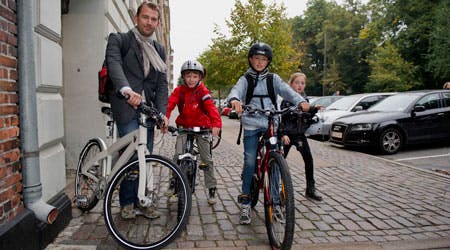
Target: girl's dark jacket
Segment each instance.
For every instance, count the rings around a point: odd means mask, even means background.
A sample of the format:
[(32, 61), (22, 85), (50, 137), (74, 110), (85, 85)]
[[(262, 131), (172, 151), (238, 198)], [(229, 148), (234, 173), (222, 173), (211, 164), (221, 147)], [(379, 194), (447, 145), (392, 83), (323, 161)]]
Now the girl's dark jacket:
[[(302, 135), (309, 127), (312, 123), (316, 122), (312, 119), (316, 113), (317, 113), (318, 109), (314, 107), (310, 107), (309, 112), (300, 112), (292, 111), (287, 113), (283, 115), (279, 129), (279, 133), (281, 136), (286, 135), (291, 136), (295, 136)], [(286, 107), (296, 106), (288, 101), (283, 100), (280, 106), (281, 109), (288, 108)]]

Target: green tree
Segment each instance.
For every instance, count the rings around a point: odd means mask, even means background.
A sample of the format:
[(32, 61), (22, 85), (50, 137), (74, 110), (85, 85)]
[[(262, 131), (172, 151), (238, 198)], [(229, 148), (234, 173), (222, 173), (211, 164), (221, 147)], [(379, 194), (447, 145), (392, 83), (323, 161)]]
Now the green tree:
[(335, 3), (331, 3), (325, 0), (308, 0), (307, 4), (307, 8), (302, 16), (298, 16), (291, 19), (293, 33), (294, 43), (300, 45), (299, 50), (305, 51), (301, 60), (301, 69), (308, 77), (308, 83), (306, 89), (306, 93), (313, 95), (322, 95), (322, 75), (324, 63), (323, 51), (319, 51), (319, 44), (316, 43), (316, 35), (321, 32), (323, 28), (323, 24), (328, 17), (330, 10), (335, 7)]
[(372, 68), (372, 72), (369, 78), (369, 83), (365, 86), (365, 90), (369, 92), (398, 91), (405, 91), (413, 89), (419, 85), (415, 79), (416, 67), (411, 63), (403, 60), (397, 48), (391, 43), (388, 41), (382, 46), (380, 46), (375, 49), (375, 54), (369, 59), (369, 63)]
[(373, 22), (370, 28), (366, 33), (377, 37), (374, 39), (379, 43), (388, 40), (396, 47), (404, 60), (412, 63), (417, 69), (417, 76), (422, 88), (434, 88), (441, 87), (445, 75), (449, 75), (450, 63), (450, 59), (448, 59), (449, 43), (449, 22), (448, 18), (449, 4), (448, 0), (417, 1), (415, 0), (371, 0), (369, 4), (369, 8)]
[(282, 77), (286, 79), (292, 72), (296, 71), (300, 62), (301, 52), (294, 48), (290, 23), (287, 21), (285, 9), (282, 5), (273, 4), (270, 8), (264, 5), (262, 0), (250, 0), (244, 5), (240, 0), (236, 0), (234, 8), (231, 12), (230, 19), (226, 21), (227, 25), (230, 30), (231, 36), (227, 37), (216, 29), (214, 33), (218, 36), (212, 42), (208, 50), (204, 52), (200, 55), (199, 60), (208, 70), (207, 81), (208, 87), (215, 89), (223, 89), (227, 90), (236, 83), (238, 79), (245, 71), (248, 67), (247, 54), (249, 48), (254, 42), (261, 41), (270, 45), (273, 49), (274, 55), (270, 70), (277, 73)]
[(426, 69), (431, 72), (433, 76), (436, 80), (439, 88), (439, 84), (450, 80), (450, 20), (449, 16), (450, 10), (450, 1), (441, 1), (437, 8), (435, 8), (433, 16), (434, 22), (433, 20), (434, 25), (432, 26), (429, 51), (428, 57), (428, 61)]

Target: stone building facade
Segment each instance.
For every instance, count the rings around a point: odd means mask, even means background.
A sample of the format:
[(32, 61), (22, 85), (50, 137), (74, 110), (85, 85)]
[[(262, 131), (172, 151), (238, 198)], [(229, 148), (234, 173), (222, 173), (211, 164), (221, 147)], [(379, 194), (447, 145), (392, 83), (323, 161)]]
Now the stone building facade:
[[(104, 120), (100, 112), (101, 103), (97, 99), (97, 73), (104, 59), (105, 49), (108, 35), (112, 32), (126, 31), (133, 27), (132, 18), (142, 0), (10, 0), (0, 1), (0, 249), (43, 249), (71, 219), (71, 194), (65, 194), (66, 178), (75, 169), (78, 155), (84, 143), (91, 137), (103, 137), (106, 133)], [(22, 174), (30, 167), (23, 159), (29, 156), (38, 158), (37, 170), (40, 183), (38, 187), (42, 201), (58, 209), (58, 215), (52, 224), (45, 223), (37, 218), (24, 200), (24, 184), (28, 178)], [(167, 55), (169, 85), (173, 84), (172, 73), (172, 51), (170, 43), (170, 15), (169, 0), (153, 0), (162, 9), (162, 23), (156, 34), (157, 40), (165, 46)], [(28, 77), (19, 69), (24, 54), (20, 45), (20, 32), (18, 22), (31, 21), (29, 30), (33, 64), (31, 70), (34, 76), (31, 83)], [(27, 126), (36, 128), (37, 152), (23, 152), (23, 143), (27, 143), (23, 137)], [(22, 115), (24, 92), (35, 99), (35, 123)], [(24, 15), (23, 5), (31, 6), (31, 15)], [(27, 52), (30, 46), (26, 46)]]

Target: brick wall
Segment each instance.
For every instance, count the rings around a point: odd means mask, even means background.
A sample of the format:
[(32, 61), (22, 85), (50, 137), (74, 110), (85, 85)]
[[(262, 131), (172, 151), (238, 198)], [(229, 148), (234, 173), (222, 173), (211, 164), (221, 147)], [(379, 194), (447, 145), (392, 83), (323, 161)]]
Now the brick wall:
[(22, 186), (21, 182), (22, 178), (21, 174), (19, 142), (19, 113), (18, 100), (17, 47), (16, 1), (12, 0), (0, 0), (0, 226), (5, 223), (12, 220), (16, 215), (21, 213), (25, 209), (21, 198)]

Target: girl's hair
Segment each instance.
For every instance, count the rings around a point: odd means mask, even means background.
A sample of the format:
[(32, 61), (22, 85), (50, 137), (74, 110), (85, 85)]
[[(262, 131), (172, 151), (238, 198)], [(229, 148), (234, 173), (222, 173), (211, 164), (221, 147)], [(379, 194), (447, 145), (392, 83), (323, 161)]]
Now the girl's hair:
[(289, 84), (293, 84), (292, 83), (296, 78), (300, 77), (304, 77), (306, 81), (307, 79), (307, 78), (305, 74), (300, 72), (298, 72), (291, 74), (291, 75), (288, 82)]
[(447, 82), (443, 85), (443, 89), (446, 89), (450, 87), (450, 81), (448, 82)]

